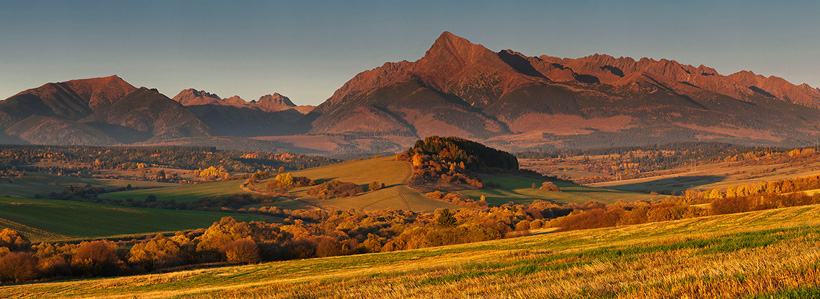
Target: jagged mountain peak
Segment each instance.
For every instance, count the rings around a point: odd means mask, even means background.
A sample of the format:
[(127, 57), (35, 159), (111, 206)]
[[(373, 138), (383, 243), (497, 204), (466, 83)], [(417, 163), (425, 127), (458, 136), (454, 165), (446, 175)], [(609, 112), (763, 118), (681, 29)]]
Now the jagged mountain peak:
[(175, 96), (171, 99), (185, 106), (216, 104), (220, 101), (220, 97), (216, 94), (208, 92), (204, 90), (199, 90), (192, 88), (188, 88), (182, 90)]
[(259, 109), (264, 111), (271, 112), (281, 111), (290, 109), (296, 106), (289, 98), (285, 96), (275, 92), (272, 94), (264, 95), (254, 102), (253, 101), (253, 105)]

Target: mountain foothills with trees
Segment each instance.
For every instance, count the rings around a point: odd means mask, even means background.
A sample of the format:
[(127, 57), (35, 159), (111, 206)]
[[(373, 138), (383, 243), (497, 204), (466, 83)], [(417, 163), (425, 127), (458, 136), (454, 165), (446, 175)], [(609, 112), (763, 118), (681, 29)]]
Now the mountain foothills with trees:
[(236, 96), (223, 98), (203, 90), (185, 89), (171, 99), (154, 89), (136, 87), (117, 76), (66, 81), (25, 90), (0, 102), (0, 143), (60, 145), (206, 145), (236, 149), (274, 148), (306, 153), (345, 154), (395, 152), (412, 145), (414, 140), (440, 134), (476, 140), (511, 151), (581, 149), (704, 141), (751, 145), (803, 146), (816, 143), (820, 129), (820, 89), (792, 84), (781, 78), (760, 76), (746, 70), (725, 76), (709, 67), (684, 65), (673, 60), (637, 59), (597, 54), (576, 59), (547, 56), (529, 56), (510, 50), (496, 52), (445, 31), (418, 61), (391, 62), (356, 75), (318, 107), (300, 106), (277, 92), (249, 102)]
[[(805, 205), (820, 204), (820, 175), (734, 185), (724, 189), (691, 191), (657, 200), (573, 203), (542, 200), (491, 205), (483, 197), (478, 199), (456, 193), (464, 189), (491, 192), (499, 187), (483, 180), (488, 175), (518, 175), (522, 178), (535, 178), (545, 183), (538, 186), (533, 182), (532, 192), (561, 193), (560, 181), (520, 169), (516, 156), (462, 138), (430, 136), (395, 157), (413, 170), (408, 181), (422, 192), (429, 190), (428, 197), (453, 203), (456, 208), (440, 208), (425, 213), (399, 209), (355, 210), (308, 208), (293, 209), (262, 205), (256, 200), (241, 201), (236, 196), (223, 198), (233, 203), (254, 205), (240, 211), (270, 217), (267, 221), (240, 221), (228, 216), (203, 229), (94, 240), (32, 241), (24, 234), (9, 228), (0, 231), (0, 281), (19, 282), (77, 277), (128, 275), (160, 271), (172, 271), (196, 267), (395, 251), (516, 237), (542, 231), (559, 231), (618, 226)], [(352, 196), (386, 187), (376, 182), (366, 186), (334, 180), (319, 183), (309, 178), (293, 175), (282, 166), (275, 170), (251, 172), (244, 183), (267, 181), (264, 188), (275, 195), (266, 200), (271, 204), (287, 198), (288, 190), (307, 187), (307, 193), (322, 199)], [(173, 154), (180, 148), (141, 149), (81, 147), (50, 148), (42, 147), (9, 147), (5, 156), (36, 154), (27, 161), (36, 162), (45, 157), (64, 162), (73, 157), (89, 163), (113, 150), (121, 156), (156, 164), (161, 158), (156, 153)], [(263, 159), (265, 153), (244, 153), (238, 160), (229, 152), (210, 152), (200, 149), (213, 159), (235, 159), (240, 166), (242, 159)], [(231, 204), (213, 199), (190, 205), (154, 206), (173, 209), (207, 208), (208, 204), (222, 206)], [(812, 147), (781, 152), (787, 155), (814, 155)], [(726, 155), (725, 160), (756, 156), (754, 151)], [(145, 203), (163, 202), (155, 198), (146, 198)], [(189, 155), (203, 155), (187, 149)], [(295, 162), (300, 160), (298, 156), (290, 156)]]
[[(205, 229), (116, 242), (106, 240), (60, 243), (44, 242), (33, 244), (17, 232), (10, 229), (0, 230), (0, 277), (3, 281), (16, 282), (52, 277), (121, 275), (218, 262), (240, 263), (355, 254), (401, 250), (498, 239), (526, 235), (531, 230), (553, 227), (564, 230), (582, 229), (635, 224), (803, 205), (820, 204), (820, 194), (808, 195), (797, 193), (784, 195), (761, 193), (738, 197), (721, 197), (709, 200), (705, 206), (692, 206), (683, 201), (620, 203), (609, 205), (591, 203), (579, 206), (562, 206), (541, 201), (525, 205), (512, 204), (476, 209), (440, 209), (432, 213), (419, 213), (404, 211), (382, 211), (374, 212), (306, 210), (282, 210), (274, 212), (285, 220), (280, 223), (258, 222), (242, 222), (229, 218), (224, 218)], [(817, 187), (820, 183), (820, 177), (805, 179), (805, 186)]]

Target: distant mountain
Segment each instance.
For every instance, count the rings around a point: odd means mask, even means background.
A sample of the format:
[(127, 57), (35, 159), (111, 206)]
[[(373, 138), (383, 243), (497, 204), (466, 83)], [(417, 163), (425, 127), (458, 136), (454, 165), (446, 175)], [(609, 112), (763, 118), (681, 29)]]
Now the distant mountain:
[(229, 106), (233, 107), (259, 110), (265, 112), (278, 112), (292, 109), (301, 113), (306, 114), (313, 110), (314, 106), (306, 105), (297, 106), (287, 97), (277, 93), (262, 96), (258, 100), (254, 100), (249, 102), (238, 96), (234, 96), (222, 99), (218, 95), (202, 90), (197, 90), (191, 88), (183, 90), (172, 99), (184, 106), (199, 106), (206, 105)]
[(102, 131), (81, 121), (94, 113), (114, 103), (126, 95), (137, 89), (117, 76), (67, 81), (59, 83), (48, 83), (36, 88), (26, 90), (0, 102), (0, 127), (8, 137), (2, 138), (12, 142), (43, 144), (105, 144), (116, 143), (115, 139), (109, 136)]
[(5, 100), (0, 103), (0, 125), (5, 127), (33, 115), (54, 117), (72, 120), (78, 120), (89, 115), (99, 108), (110, 104), (137, 89), (117, 76), (67, 81), (59, 83), (48, 83), (36, 88), (25, 90)]
[(749, 144), (814, 144), (820, 135), (820, 90), (804, 85), (794, 85), (778, 77), (765, 77), (744, 71), (726, 77), (705, 66), (695, 67), (668, 60), (617, 58), (600, 54), (571, 60), (546, 56), (532, 57), (510, 50), (496, 52), (445, 31), (420, 60), (412, 62), (387, 63), (380, 67), (356, 75), (310, 114), (316, 117), (311, 132), (316, 134), (385, 135), (417, 136), (448, 135), (482, 140), (509, 149), (529, 149), (545, 147), (599, 147), (707, 140)]
[(156, 91), (143, 88), (138, 89), (115, 75), (109, 77), (75, 80), (58, 83), (49, 83), (37, 88), (27, 90), (0, 102), (0, 127), (7, 136), (12, 136), (23, 143), (44, 144), (87, 144), (98, 145), (127, 143), (154, 138), (171, 138), (201, 136), (207, 136), (209, 128), (183, 107)]
[[(198, 137), (210, 135), (210, 128), (194, 114), (157, 91), (156, 89), (140, 88), (126, 96), (94, 112), (92, 116), (88, 117), (85, 121), (92, 124), (100, 124), (102, 128), (115, 132), (114, 136), (127, 132), (126, 136), (142, 136), (146, 138), (135, 138), (138, 139), (166, 139), (186, 137)], [(133, 140), (119, 138), (121, 142), (127, 143)]]
[[(221, 98), (215, 94), (213, 94), (203, 90), (197, 90), (190, 88), (189, 89), (185, 89), (180, 92), (175, 96), (172, 99), (177, 102), (184, 106), (209, 105), (222, 104)], [(243, 101), (243, 103), (239, 103), (240, 105), (244, 103), (244, 99), (238, 98), (238, 99)], [(237, 103), (232, 100), (228, 103)]]
[(552, 148), (587, 148), (655, 144), (696, 141), (714, 141), (739, 144), (792, 146), (817, 143), (820, 138), (820, 90), (804, 84), (796, 85), (777, 77), (767, 77), (744, 71), (724, 76), (710, 67), (685, 65), (672, 60), (618, 58), (600, 54), (579, 58), (560, 58), (549, 56), (528, 56), (512, 50), (493, 51), (445, 31), (418, 61), (391, 62), (357, 74), (319, 106), (300, 106), (277, 92), (249, 102), (237, 96), (225, 98), (203, 90), (185, 89), (171, 99), (152, 89), (135, 87), (116, 76), (51, 83), (21, 92), (0, 103), (0, 143), (65, 144), (208, 144), (210, 139), (216, 144), (231, 146), (275, 144), (279, 148), (303, 149), (307, 151), (354, 155), (363, 152), (398, 151), (417, 139), (435, 135), (468, 138), (510, 151)]

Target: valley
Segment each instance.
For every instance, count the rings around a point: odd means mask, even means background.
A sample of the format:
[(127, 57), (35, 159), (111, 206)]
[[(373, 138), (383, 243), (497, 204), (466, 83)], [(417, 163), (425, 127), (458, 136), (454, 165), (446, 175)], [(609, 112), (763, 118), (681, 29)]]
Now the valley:
[(52, 1), (48, 3), (8, 0), (0, 11), (0, 198), (0, 298), (820, 298), (820, 91), (818, 79), (820, 8), (816, 3), (631, 2), (445, 1), (245, 1)]

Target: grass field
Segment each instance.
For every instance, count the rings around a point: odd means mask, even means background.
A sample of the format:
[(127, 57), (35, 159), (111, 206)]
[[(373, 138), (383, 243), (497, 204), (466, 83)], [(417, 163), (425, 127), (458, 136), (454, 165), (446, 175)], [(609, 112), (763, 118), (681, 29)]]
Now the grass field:
[(483, 181), (487, 183), (492, 183), (500, 187), (475, 190), (464, 190), (458, 192), (478, 199), (483, 193), (490, 205), (500, 205), (508, 202), (523, 203), (528, 203), (534, 200), (542, 200), (557, 201), (567, 203), (584, 203), (590, 201), (595, 201), (605, 203), (610, 203), (623, 200), (624, 201), (646, 200), (662, 198), (662, 195), (652, 195), (645, 193), (626, 191), (604, 188), (585, 186), (563, 181), (557, 183), (561, 191), (555, 192), (532, 189), (533, 182), (539, 188), (543, 180), (531, 177), (508, 175), (481, 176)]
[(318, 297), (413, 297), (436, 298), (504, 296), (522, 298), (614, 297), (677, 298), (772, 296), (810, 297), (820, 295), (820, 245), (820, 205), (780, 209), (611, 228), (552, 233), (486, 242), (396, 252), (300, 260), (129, 277), (81, 280), (0, 287), (0, 297), (129, 297), (233, 297), (307, 298)]
[(8, 196), (31, 197), (38, 195), (45, 196), (52, 192), (58, 193), (63, 191), (66, 186), (85, 186), (87, 183), (93, 186), (110, 188), (125, 187), (129, 184), (136, 188), (148, 188), (168, 186), (176, 185), (174, 184), (130, 180), (104, 179), (84, 178), (65, 176), (57, 176), (40, 173), (26, 173), (25, 177), (15, 179), (11, 182), (6, 180), (0, 180), (0, 196)]
[(115, 235), (133, 234), (166, 231), (173, 231), (205, 227), (224, 216), (230, 216), (245, 220), (263, 219), (261, 216), (203, 211), (134, 208), (114, 206), (96, 203), (62, 200), (40, 199), (30, 199), (14, 197), (0, 197), (0, 227), (8, 227), (19, 230), (35, 241), (58, 240), (77, 238), (104, 237)]
[(176, 185), (165, 187), (125, 191), (102, 194), (99, 198), (110, 199), (119, 199), (123, 200), (127, 199), (142, 200), (150, 195), (154, 195), (161, 200), (173, 200), (181, 202), (195, 201), (202, 198), (226, 196), (248, 193), (240, 189), (241, 180), (233, 180), (229, 181), (225, 181), (194, 184)]

